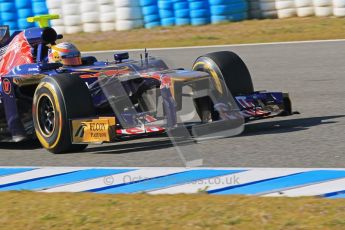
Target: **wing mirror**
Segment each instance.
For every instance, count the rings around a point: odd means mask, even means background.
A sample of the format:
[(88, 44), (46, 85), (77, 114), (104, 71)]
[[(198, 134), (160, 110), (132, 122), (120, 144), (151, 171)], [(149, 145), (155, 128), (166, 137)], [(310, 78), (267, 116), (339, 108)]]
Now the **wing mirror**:
[(122, 63), (123, 60), (129, 59), (129, 53), (127, 52), (123, 52), (119, 53), (115, 53), (114, 55), (114, 59), (116, 63)]

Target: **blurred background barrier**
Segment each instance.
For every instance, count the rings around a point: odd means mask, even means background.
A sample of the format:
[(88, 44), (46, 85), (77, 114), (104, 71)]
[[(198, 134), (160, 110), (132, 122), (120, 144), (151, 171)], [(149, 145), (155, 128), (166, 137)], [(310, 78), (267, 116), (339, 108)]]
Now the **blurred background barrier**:
[(173, 7), (174, 7), (174, 1), (168, 0), (158, 0), (158, 5), (160, 20), (162, 26), (174, 26), (175, 24), (175, 19)]
[(85, 1), (75, 0), (61, 0), (62, 12), (62, 17), (64, 25), (65, 33), (68, 34), (76, 33), (84, 31), (83, 30), (83, 28), (81, 18), (81, 13), (82, 5), (83, 7), (86, 2)]
[(191, 21), (191, 25), (196, 26), (208, 24), (210, 23), (210, 10), (209, 1), (207, 0), (188, 0), (189, 4), (189, 9)]
[(144, 26), (142, 11), (139, 0), (114, 0), (115, 7), (116, 23), (116, 30), (122, 31), (123, 30), (132, 30), (130, 29), (140, 28)]
[(27, 17), (35, 15), (49, 14), (59, 14), (61, 19), (51, 21), (51, 25), (60, 33), (64, 33), (71, 34), (81, 32), (91, 32), (120, 30), (130, 30), (138, 28), (146, 28), (150, 29), (156, 27), (161, 26), (165, 27), (191, 25), (195, 26), (220, 23), (232, 21), (240, 21), (248, 19), (281, 18), (318, 16), (319, 17), (327, 17), (331, 16), (340, 17), (345, 17), (345, 0), (0, 0), (0, 24), (9, 25), (12, 31), (25, 29), (36, 25), (26, 22)]
[(161, 25), (160, 20), (161, 20), (159, 12), (158, 3), (158, 1), (156, 0), (140, 0), (140, 4), (142, 12), (144, 24), (144, 27), (149, 29), (160, 26)]
[[(65, 32), (65, 28), (63, 20), (62, 7), (61, 1), (51, 0), (47, 0), (46, 3), (49, 10), (49, 13), (53, 14), (57, 14), (60, 15), (60, 19), (55, 20), (51, 21), (51, 25), (54, 26), (55, 30), (60, 34), (64, 34)], [(18, 1), (22, 1), (24, 0), (20, 0)], [(32, 26), (32, 25), (33, 24), (29, 25)], [(29, 2), (28, 0), (27, 2)]]
[(190, 12), (189, 2), (184, 0), (175, 0), (174, 5), (175, 24), (178, 26), (188, 25), (191, 23), (191, 19)]
[(345, 0), (333, 0), (333, 15), (337, 17), (345, 17)]

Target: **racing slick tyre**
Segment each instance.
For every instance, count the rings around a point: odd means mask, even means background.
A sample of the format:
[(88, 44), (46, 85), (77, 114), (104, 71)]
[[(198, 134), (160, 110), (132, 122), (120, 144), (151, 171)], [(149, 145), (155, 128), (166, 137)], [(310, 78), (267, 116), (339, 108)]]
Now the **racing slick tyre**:
[[(220, 83), (224, 81), (225, 85), (233, 96), (252, 94), (254, 91), (254, 89), (252, 81), (251, 76), (247, 67), (241, 58), (236, 54), (232, 52), (226, 51), (216, 52), (207, 54), (200, 57), (195, 61), (193, 66), (193, 70), (205, 72), (209, 73), (212, 78), (214, 83), (216, 87), (220, 87), (219, 90), (224, 90)], [(212, 100), (208, 97), (202, 97), (204, 98), (199, 98), (194, 101), (198, 113), (203, 123), (212, 120), (219, 120), (219, 115), (214, 110)]]
[(254, 90), (252, 81), (251, 76), (247, 67), (241, 58), (235, 53), (228, 51), (222, 51), (206, 54), (200, 57), (195, 61), (193, 66), (193, 70), (206, 72), (211, 74), (212, 78), (216, 81), (216, 79), (221, 77), (224, 79), (225, 83), (232, 95), (253, 94)]
[(33, 100), (33, 119), (36, 135), (43, 147), (49, 151), (56, 154), (77, 151), (83, 151), (88, 145), (78, 145), (72, 144), (71, 129), (70, 120), (75, 118), (86, 117), (91, 117), (95, 115), (95, 110), (92, 103), (92, 100), (87, 87), (80, 77), (76, 75), (58, 74), (60, 75), (51, 76), (44, 78), (40, 83), (36, 89)]

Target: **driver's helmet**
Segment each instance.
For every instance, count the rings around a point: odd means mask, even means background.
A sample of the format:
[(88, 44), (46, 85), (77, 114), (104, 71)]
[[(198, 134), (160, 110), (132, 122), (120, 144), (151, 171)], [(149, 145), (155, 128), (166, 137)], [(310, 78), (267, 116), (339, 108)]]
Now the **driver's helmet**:
[(48, 57), (48, 61), (51, 63), (60, 63), (64, 65), (71, 66), (77, 66), (82, 64), (81, 55), (80, 51), (78, 50), (76, 46), (71, 43), (65, 42), (54, 45), (49, 49)]

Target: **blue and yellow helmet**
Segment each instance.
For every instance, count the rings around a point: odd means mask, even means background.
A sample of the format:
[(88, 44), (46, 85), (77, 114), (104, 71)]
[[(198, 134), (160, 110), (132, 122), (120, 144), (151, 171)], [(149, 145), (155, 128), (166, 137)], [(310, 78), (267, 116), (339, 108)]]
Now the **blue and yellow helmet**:
[(65, 42), (57, 44), (51, 47), (48, 54), (48, 59), (50, 63), (60, 63), (64, 65), (71, 66), (77, 66), (82, 64), (81, 55), (80, 51), (78, 50), (76, 46), (71, 43)]

